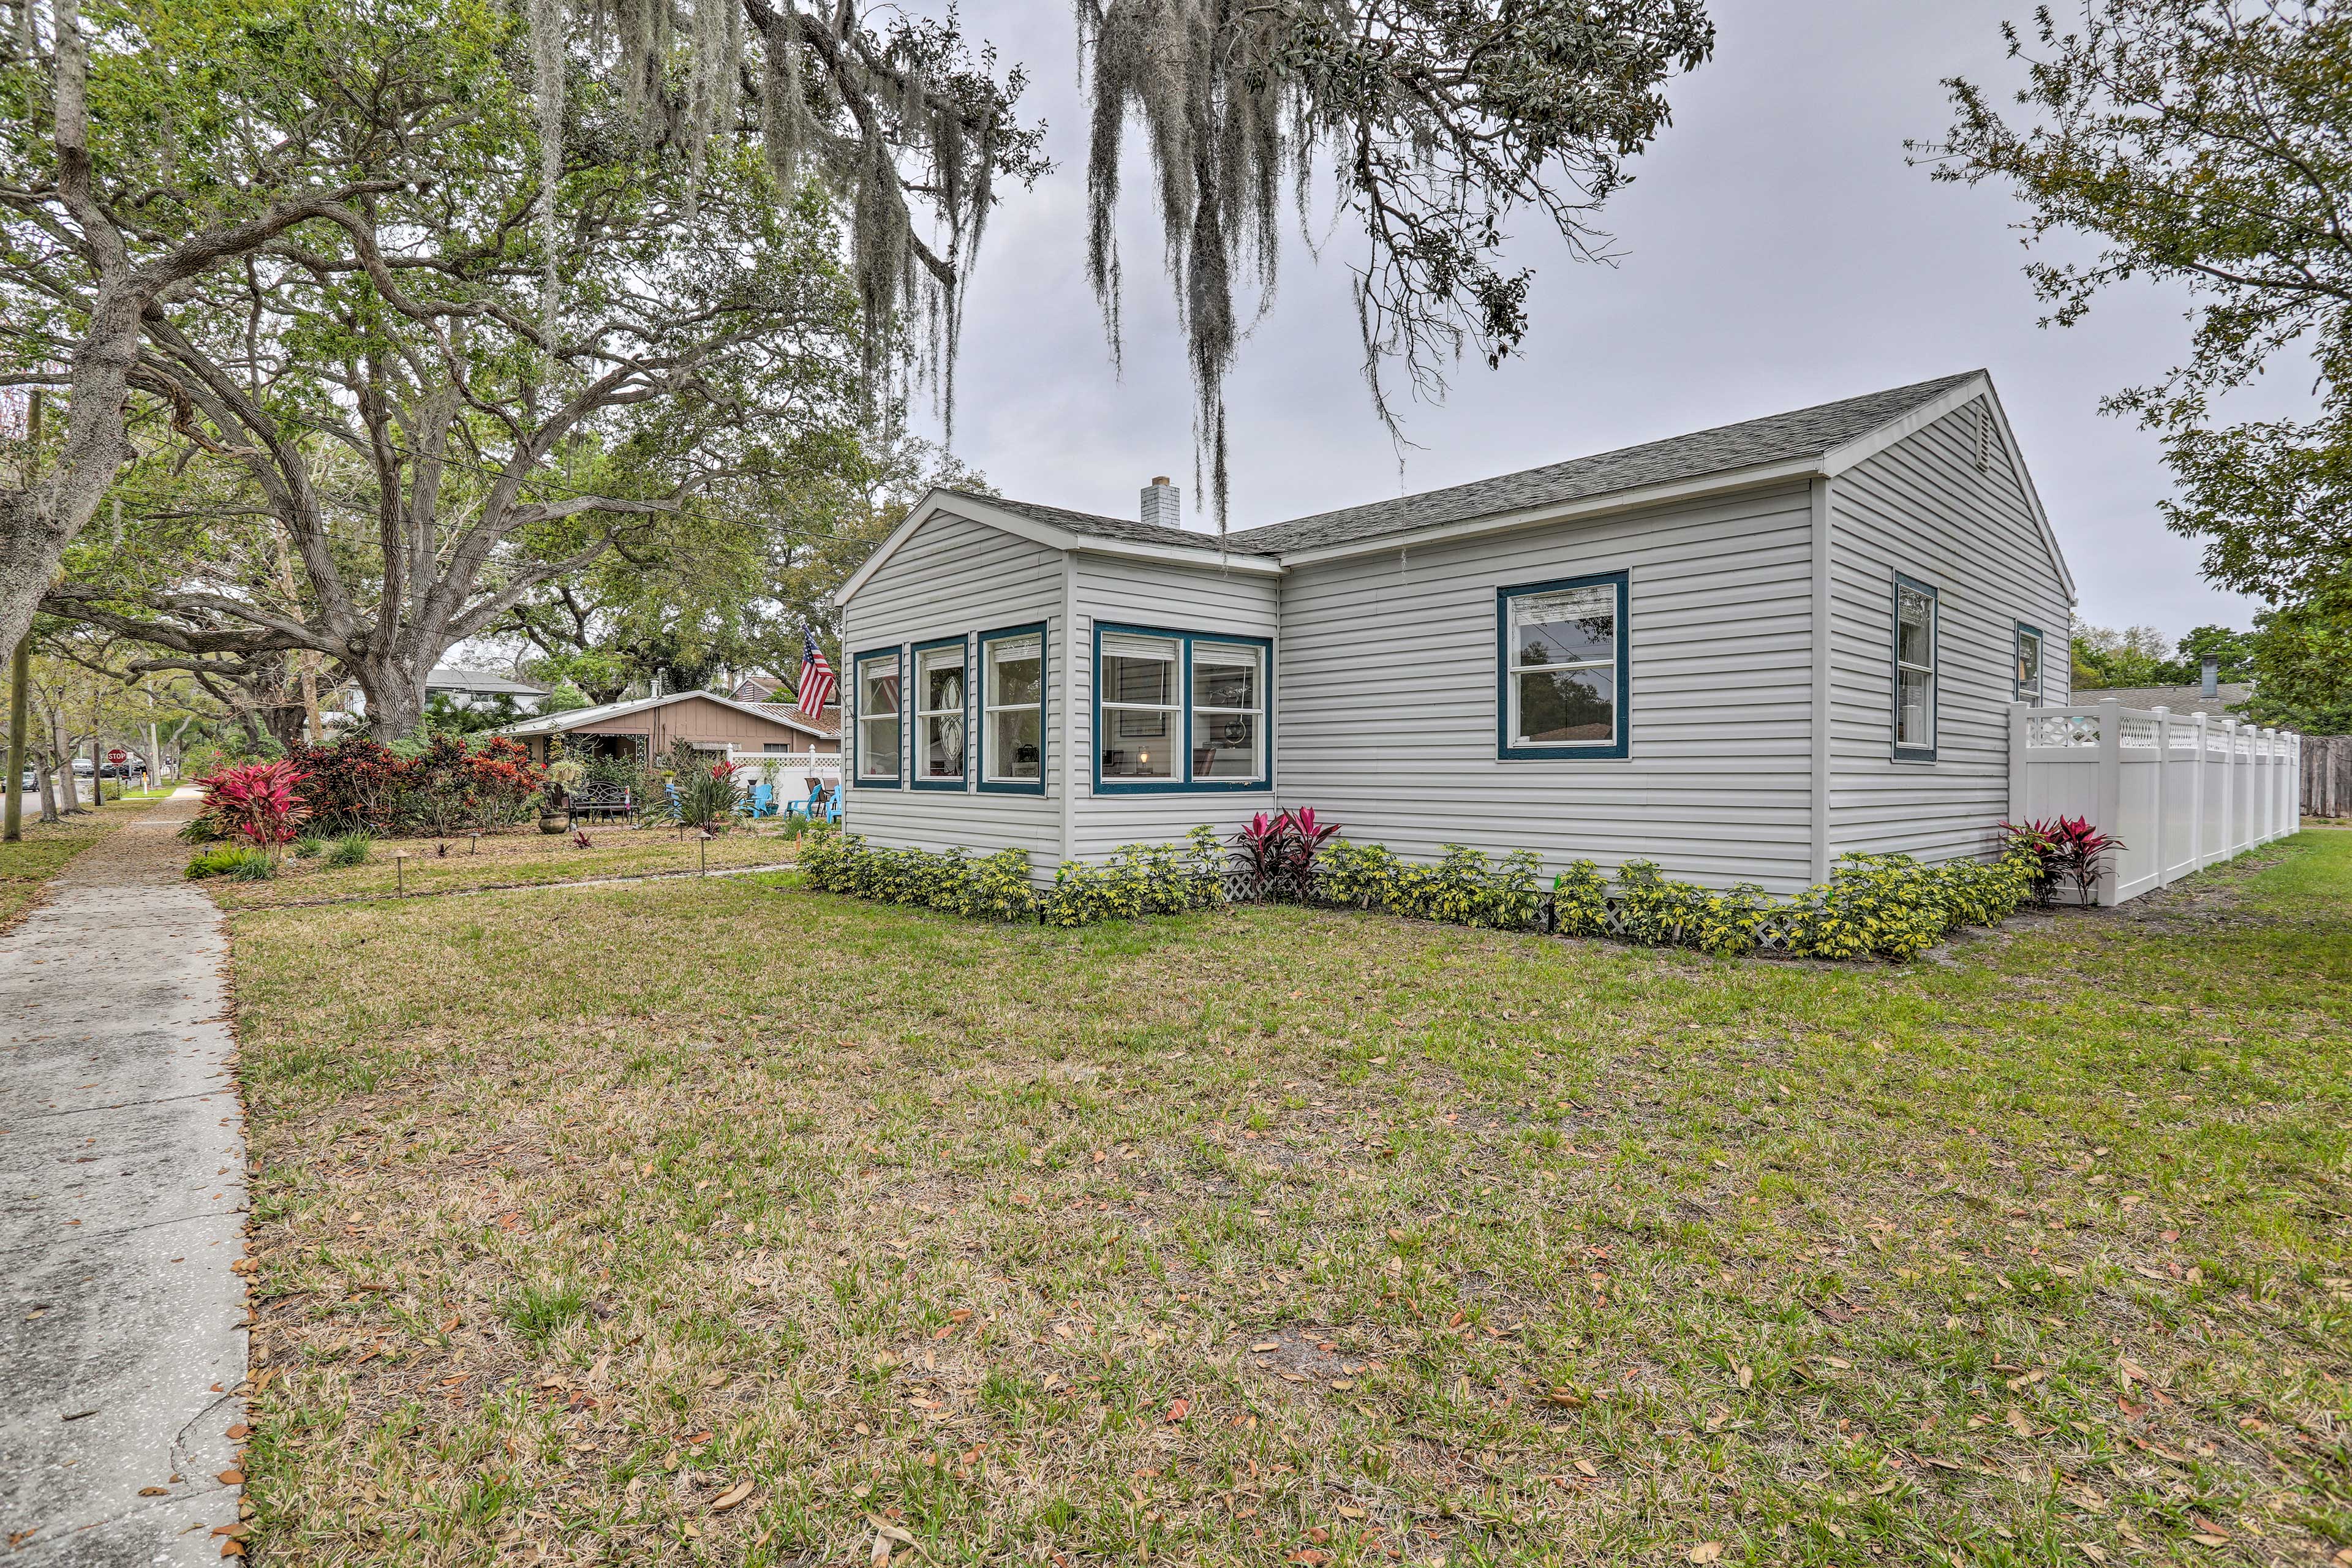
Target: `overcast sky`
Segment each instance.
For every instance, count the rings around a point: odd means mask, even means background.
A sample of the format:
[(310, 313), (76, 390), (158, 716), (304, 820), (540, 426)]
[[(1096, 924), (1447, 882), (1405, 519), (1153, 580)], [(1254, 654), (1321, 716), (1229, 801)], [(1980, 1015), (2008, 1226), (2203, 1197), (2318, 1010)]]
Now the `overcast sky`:
[[(1246, 526), (1495, 474), (1972, 368), (1990, 369), (2080, 586), (2083, 623), (2153, 625), (2170, 638), (2211, 621), (2244, 626), (2256, 605), (2203, 584), (2195, 546), (2165, 531), (2154, 509), (2169, 487), (2154, 438), (2096, 410), (2100, 395), (2162, 373), (2184, 350), (2186, 296), (2149, 288), (2108, 300), (2074, 329), (2040, 329), (2006, 193), (1935, 184), (1904, 163), (1903, 140), (1937, 134), (1948, 123), (1941, 77), (2012, 82), (1997, 25), (2028, 11), (2026, 0), (1716, 0), (1717, 60), (1670, 89), (1675, 121), (1606, 213), (1623, 256), (1616, 268), (1575, 263), (1531, 221), (1514, 257), (1537, 269), (1526, 352), (1496, 373), (1466, 362), (1444, 405), (1408, 405), (1404, 470), (1364, 395), (1340, 242), (1319, 265), (1291, 235), (1278, 299), (1243, 347), (1229, 388), (1234, 525)], [(1189, 391), (1144, 167), (1131, 168), (1121, 229), (1128, 279), (1125, 372), (1115, 373), (1083, 270), (1084, 121), (1066, 5), (969, 0), (967, 26), (1031, 68), (1028, 111), (1045, 118), (1057, 170), (1032, 193), (1011, 192), (994, 217), (971, 294), (954, 447), (1005, 494), (1127, 518), (1156, 472), (1185, 485), (1188, 525), (1207, 525), (1192, 486)], [(2295, 388), (2273, 384), (2254, 395), (2250, 411), (2293, 405)]]

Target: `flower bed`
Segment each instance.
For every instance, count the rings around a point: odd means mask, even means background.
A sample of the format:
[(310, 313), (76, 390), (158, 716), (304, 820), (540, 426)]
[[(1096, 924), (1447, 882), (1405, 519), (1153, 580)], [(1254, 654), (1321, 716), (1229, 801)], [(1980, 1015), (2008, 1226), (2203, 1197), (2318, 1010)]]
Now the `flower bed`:
[(1026, 852), (1011, 847), (977, 859), (965, 852), (874, 849), (854, 832), (820, 831), (801, 856), (803, 887), (997, 921), (1033, 921), (1066, 927), (1208, 908), (1278, 894), (1320, 907), (1350, 908), (1486, 929), (1547, 931), (1734, 955), (1759, 952), (1814, 959), (1911, 959), (1963, 927), (1996, 925), (2032, 898), (2039, 871), (2032, 853), (2011, 845), (1993, 862), (1958, 861), (1929, 867), (1904, 856), (1846, 855), (1827, 881), (1783, 900), (1749, 883), (1717, 890), (1666, 878), (1652, 861), (1627, 861), (1613, 884), (1589, 860), (1576, 861), (1544, 891), (1533, 851), (1517, 851), (1496, 861), (1479, 850), (1451, 845), (1434, 867), (1406, 862), (1383, 847), (1338, 839), (1321, 847), (1304, 873), (1296, 863), (1269, 873), (1261, 857), (1227, 868), (1213, 831), (1202, 826), (1180, 845), (1123, 846), (1102, 865), (1064, 862), (1049, 889), (1031, 883)]

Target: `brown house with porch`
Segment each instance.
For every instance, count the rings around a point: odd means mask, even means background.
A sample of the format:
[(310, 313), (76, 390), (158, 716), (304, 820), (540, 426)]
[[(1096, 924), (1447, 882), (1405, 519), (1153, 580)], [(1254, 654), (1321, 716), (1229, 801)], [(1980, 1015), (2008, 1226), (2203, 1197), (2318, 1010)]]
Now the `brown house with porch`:
[(836, 720), (810, 720), (783, 705), (745, 702), (706, 691), (691, 691), (545, 714), (506, 728), (502, 733), (525, 742), (534, 762), (547, 762), (551, 742), (560, 736), (569, 754), (581, 761), (607, 758), (645, 763), (666, 752), (680, 742), (705, 751), (831, 755), (840, 751)]

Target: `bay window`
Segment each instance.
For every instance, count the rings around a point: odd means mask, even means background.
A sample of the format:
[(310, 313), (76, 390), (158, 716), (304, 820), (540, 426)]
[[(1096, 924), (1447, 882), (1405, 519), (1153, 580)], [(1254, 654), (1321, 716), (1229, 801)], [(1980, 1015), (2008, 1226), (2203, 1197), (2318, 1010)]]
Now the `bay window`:
[(1629, 668), (1624, 641), (1630, 585), (1627, 574), (1616, 573), (1498, 589), (1498, 755), (1507, 759), (1623, 758), (1629, 754)]

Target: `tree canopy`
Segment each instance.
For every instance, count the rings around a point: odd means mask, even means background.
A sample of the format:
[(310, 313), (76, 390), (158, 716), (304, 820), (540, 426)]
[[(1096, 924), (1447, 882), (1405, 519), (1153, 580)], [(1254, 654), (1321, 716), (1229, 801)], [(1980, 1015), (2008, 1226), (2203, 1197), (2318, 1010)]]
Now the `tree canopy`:
[[(2204, 542), (2207, 576), (2231, 589), (2269, 599), (2305, 634), (2332, 619), (2343, 637), (2342, 605), (2352, 602), (2352, 240), (2345, 221), (2352, 199), (2352, 12), (2321, 0), (2087, 0), (2071, 24), (2038, 9), (2030, 31), (2006, 26), (2011, 54), (2028, 68), (2013, 120), (1976, 83), (1949, 81), (1956, 122), (1941, 141), (1913, 145), (1941, 180), (2008, 184), (2025, 204), (2029, 244), (2060, 234), (2090, 237), (2098, 250), (2087, 262), (2033, 260), (2027, 272), (2059, 325), (2079, 321), (2103, 292), (2137, 279), (2158, 279), (2185, 286), (2195, 303), (2189, 355), (2154, 382), (2117, 392), (2106, 404), (2162, 431), (2179, 494), (2163, 508), (2170, 528)], [(2312, 417), (2224, 424), (2214, 419), (2219, 399), (2273, 367), (2300, 374), (2308, 367), (2318, 395)]]

